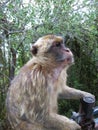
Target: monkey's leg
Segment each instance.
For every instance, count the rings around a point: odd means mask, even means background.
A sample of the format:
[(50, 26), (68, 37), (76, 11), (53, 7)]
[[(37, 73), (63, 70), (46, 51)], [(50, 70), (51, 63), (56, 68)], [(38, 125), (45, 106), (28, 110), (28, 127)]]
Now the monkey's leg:
[(71, 120), (66, 117), (59, 115), (55, 113), (51, 113), (50, 117), (49, 118), (45, 123), (45, 125), (47, 129), (48, 130), (48, 129), (51, 130), (80, 130), (80, 126), (75, 122)]
[[(60, 128), (51, 126), (50, 125), (48, 121), (48, 125), (50, 126), (46, 126), (39, 124), (34, 123), (34, 124), (26, 122), (22, 121), (24, 122), (21, 121), (21, 123), (17, 125), (17, 128), (16, 126), (14, 130), (62, 130)], [(52, 125), (52, 124), (51, 123), (51, 125)]]
[(80, 126), (75, 122), (67, 118), (68, 117), (61, 116), (55, 113), (52, 113), (48, 115), (50, 116), (46, 118), (48, 119), (44, 119), (44, 123), (41, 124), (41, 123), (34, 122), (34, 123), (26, 121), (24, 121), (20, 120), (20, 122), (15, 128), (14, 126), (14, 130), (80, 130)]
[(44, 129), (43, 125), (42, 125), (38, 123), (29, 123), (25, 121), (21, 121), (20, 124), (17, 125), (14, 130), (44, 130)]

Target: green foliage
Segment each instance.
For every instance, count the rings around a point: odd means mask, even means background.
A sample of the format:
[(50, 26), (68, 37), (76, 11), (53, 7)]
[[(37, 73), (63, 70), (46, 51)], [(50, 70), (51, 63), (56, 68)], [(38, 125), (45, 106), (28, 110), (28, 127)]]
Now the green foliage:
[[(0, 3), (0, 64), (4, 65), (0, 67), (0, 128), (4, 127), (4, 129), (8, 130), (4, 126), (5, 118), (6, 120), (5, 99), (7, 90), (10, 83), (11, 77), (18, 73), (19, 68), (23, 66), (31, 57), (30, 51), (30, 45), (34, 43), (39, 37), (48, 34), (58, 34), (66, 36), (66, 46), (70, 47), (75, 57), (75, 64), (68, 71), (69, 74), (68, 81), (69, 86), (75, 87), (75, 88), (91, 92), (96, 96), (96, 103), (98, 106), (98, 93), (97, 95), (98, 89), (98, 10), (97, 12), (98, 7), (97, 0), (94, 1), (88, 0), (79, 1), (75, 0), (58, 0), (60, 1), (54, 0), (31, 0), (31, 2), (27, 2), (24, 0), (7, 1), (3, 0)], [(70, 101), (60, 100), (58, 106), (59, 104), (59, 113), (63, 114), (64, 116), (67, 111), (67, 116), (70, 116), (72, 109), (78, 111), (79, 102), (75, 101)]]

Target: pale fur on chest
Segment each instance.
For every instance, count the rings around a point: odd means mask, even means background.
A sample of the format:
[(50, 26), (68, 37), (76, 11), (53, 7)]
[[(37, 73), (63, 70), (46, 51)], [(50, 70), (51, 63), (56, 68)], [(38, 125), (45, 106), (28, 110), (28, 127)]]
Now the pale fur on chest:
[(57, 103), (58, 96), (60, 92), (61, 94), (63, 90), (63, 88), (66, 84), (66, 79), (67, 77), (66, 70), (64, 70), (60, 73), (59, 71), (61, 70), (55, 70), (54, 74), (55, 76), (54, 78), (53, 74), (51, 77), (49, 74), (48, 80), (49, 78), (48, 82), (49, 80), (48, 85), (48, 92), (50, 93), (49, 96), (50, 94), (49, 100), (50, 98), (50, 103), (49, 104), (51, 113), (52, 112), (57, 112), (58, 108)]

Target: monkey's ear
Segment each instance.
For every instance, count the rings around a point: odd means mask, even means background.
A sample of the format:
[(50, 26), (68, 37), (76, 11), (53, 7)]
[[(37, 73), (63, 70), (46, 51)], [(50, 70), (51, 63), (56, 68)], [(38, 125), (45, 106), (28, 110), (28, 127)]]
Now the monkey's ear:
[(33, 45), (31, 49), (32, 54), (35, 55), (37, 54), (38, 50), (37, 46)]

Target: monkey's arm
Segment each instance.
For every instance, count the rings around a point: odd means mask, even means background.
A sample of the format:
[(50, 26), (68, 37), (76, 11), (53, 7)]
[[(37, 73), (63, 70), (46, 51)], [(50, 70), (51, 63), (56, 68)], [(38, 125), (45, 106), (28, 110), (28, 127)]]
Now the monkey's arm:
[(62, 93), (59, 94), (59, 98), (64, 99), (78, 99), (82, 98), (86, 96), (90, 97), (94, 97), (94, 95), (90, 94), (90, 93), (79, 90), (75, 89), (76, 88), (71, 88), (67, 86), (64, 88), (63, 89)]

